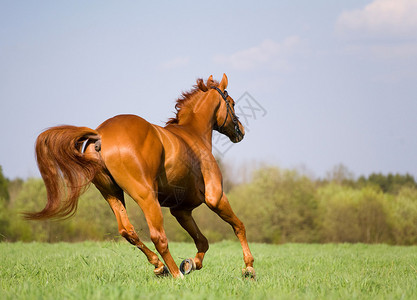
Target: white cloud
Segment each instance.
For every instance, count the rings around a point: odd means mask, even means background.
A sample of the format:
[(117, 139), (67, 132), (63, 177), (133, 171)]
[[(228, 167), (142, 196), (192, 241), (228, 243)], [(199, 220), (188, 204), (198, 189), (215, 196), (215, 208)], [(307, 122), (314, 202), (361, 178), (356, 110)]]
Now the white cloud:
[(408, 38), (417, 39), (417, 0), (375, 0), (363, 9), (343, 12), (339, 17), (336, 24), (336, 32), (343, 36), (354, 37), (397, 38)]
[(370, 44), (366, 45), (362, 44), (350, 45), (346, 47), (346, 53), (355, 54), (365, 54), (376, 59), (382, 60), (393, 59), (409, 59), (417, 57), (417, 43), (403, 43), (395, 44), (387, 43), (385, 44)]
[(159, 65), (159, 68), (165, 70), (170, 70), (186, 66), (189, 62), (189, 57), (177, 57), (173, 59), (165, 62)]
[(257, 68), (266, 66), (275, 69), (288, 68), (288, 59), (290, 54), (300, 49), (301, 39), (297, 36), (290, 36), (280, 43), (274, 41), (270, 39), (265, 40), (259, 45), (233, 53), (229, 55), (218, 55), (213, 58), (215, 63), (230, 65), (233, 68), (239, 70), (252, 70)]
[(343, 12), (338, 18), (336, 24), (336, 33), (346, 42), (345, 49), (346, 53), (358, 55), (362, 55), (379, 60), (395, 59), (408, 60), (417, 56), (417, 0), (374, 0), (373, 2), (361, 9)]

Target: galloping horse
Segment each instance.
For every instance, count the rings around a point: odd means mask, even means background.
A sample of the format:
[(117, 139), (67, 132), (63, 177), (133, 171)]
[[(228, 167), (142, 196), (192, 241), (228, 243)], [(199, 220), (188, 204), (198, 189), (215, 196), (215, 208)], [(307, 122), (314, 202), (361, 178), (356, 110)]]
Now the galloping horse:
[[(78, 199), (90, 182), (94, 184), (108, 202), (116, 217), (120, 234), (129, 242), (139, 248), (146, 256), (149, 262), (155, 266), (154, 272), (158, 277), (170, 274), (175, 277), (182, 277), (192, 271), (201, 269), (204, 256), (209, 247), (208, 241), (201, 232), (192, 216), (192, 210), (204, 203), (232, 227), (241, 244), (246, 268), (242, 271), (245, 277), (256, 278), (253, 266), (254, 260), (249, 248), (243, 223), (234, 214), (222, 187), (222, 175), (212, 152), (212, 131), (216, 130), (225, 135), (234, 143), (240, 142), (244, 136), (244, 129), (235, 114), (233, 100), (227, 93), (228, 80), (225, 73), (220, 83), (213, 80), (211, 75), (205, 84), (201, 78), (191, 91), (183, 94), (176, 104), (176, 117), (169, 120), (163, 128), (134, 115), (119, 115), (105, 121), (95, 130), (86, 127), (60, 126), (50, 128), (39, 135), (36, 142), (36, 150), (37, 162), (47, 190), (47, 203), (44, 209), (39, 212), (24, 214), (29, 219), (62, 218), (72, 216), (77, 208)], [(196, 257), (184, 260), (179, 269), (172, 257), (168, 248), (168, 241), (164, 230), (161, 206), (169, 207), (172, 214), (193, 239), (197, 249)], [(124, 192), (131, 196), (143, 211), (150, 231), (150, 237), (165, 264), (140, 240), (128, 218), (125, 207)]]

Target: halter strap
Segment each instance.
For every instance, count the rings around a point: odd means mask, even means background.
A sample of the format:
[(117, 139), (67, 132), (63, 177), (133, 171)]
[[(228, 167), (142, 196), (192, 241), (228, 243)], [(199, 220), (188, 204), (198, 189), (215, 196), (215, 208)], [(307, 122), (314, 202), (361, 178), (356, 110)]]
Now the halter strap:
[(230, 113), (232, 120), (233, 124), (234, 122), (234, 126), (235, 132), (239, 135), (243, 135), (239, 127), (238, 120), (237, 116), (235, 114), (231, 108), (229, 103), (227, 100), (228, 94), (226, 90), (223, 92), (217, 87), (211, 87), (216, 90), (217, 90), (225, 102), (226, 103), (227, 111), (226, 117), (223, 123), (219, 128), (219, 130), (222, 130), (223, 129), (229, 115)]

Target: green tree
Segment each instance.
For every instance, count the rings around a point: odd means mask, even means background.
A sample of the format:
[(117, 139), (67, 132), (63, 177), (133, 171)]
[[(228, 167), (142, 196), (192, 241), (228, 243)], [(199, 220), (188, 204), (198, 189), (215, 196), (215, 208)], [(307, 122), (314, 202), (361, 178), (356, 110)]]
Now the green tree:
[(313, 182), (308, 178), (295, 171), (282, 170), (272, 167), (260, 169), (254, 173), (252, 182), (236, 188), (231, 192), (230, 197), (232, 204), (238, 215), (245, 222), (248, 235), (252, 241), (272, 243), (297, 242), (317, 242), (316, 225), (316, 215), (317, 205), (315, 197), (315, 187)]
[(385, 175), (381, 173), (371, 173), (368, 177), (362, 176), (357, 181), (359, 186), (362, 187), (368, 185), (376, 186), (380, 188), (382, 192), (387, 193), (393, 194), (397, 194), (401, 189), (401, 188), (405, 186), (410, 187), (417, 188), (417, 184), (413, 176), (409, 174), (402, 175), (400, 174), (391, 174)]
[(343, 164), (339, 164), (339, 165), (334, 166), (331, 170), (327, 172), (326, 176), (326, 180), (327, 182), (331, 182), (339, 184), (352, 186), (354, 182), (354, 176), (352, 172), (344, 165)]
[(357, 242), (370, 243), (391, 242), (391, 231), (389, 219), (389, 213), (387, 209), (387, 197), (377, 189), (370, 187), (366, 187), (360, 190), (349, 187), (332, 184), (322, 187), (318, 191), (321, 242)]
[(10, 236), (10, 218), (8, 210), (9, 202), (8, 181), (4, 176), (2, 171), (2, 167), (0, 165), (0, 241), (7, 240), (7, 237)]
[(413, 245), (417, 245), (417, 189), (409, 186), (405, 186), (400, 189), (397, 195), (396, 194), (390, 202), (389, 200), (388, 206), (390, 214), (390, 220), (392, 228), (394, 241), (396, 244)]
[(51, 242), (66, 241), (99, 240), (118, 238), (117, 222), (110, 208), (107, 203), (96, 189), (92, 186), (80, 197), (76, 214), (71, 218), (63, 220), (26, 221), (22, 219), (20, 214), (25, 211), (39, 211), (46, 205), (46, 190), (42, 179), (30, 178), (23, 185), (14, 202), (13, 208), (10, 213), (13, 219), (11, 226), (12, 240)]
[(8, 185), (8, 181), (3, 174), (2, 168), (0, 165), (0, 198), (4, 199), (4, 200), (8, 201), (10, 197), (9, 196)]
[(8, 240), (8, 237), (10, 237), (10, 218), (8, 208), (8, 204), (4, 198), (0, 197), (0, 241)]

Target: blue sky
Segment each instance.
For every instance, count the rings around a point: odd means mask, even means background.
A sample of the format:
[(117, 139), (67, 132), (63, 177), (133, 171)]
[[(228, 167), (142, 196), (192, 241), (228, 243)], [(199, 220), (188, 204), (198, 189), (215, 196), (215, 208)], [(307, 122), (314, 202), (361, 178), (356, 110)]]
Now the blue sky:
[[(8, 178), (39, 176), (34, 157), (34, 143), (38, 134), (47, 127), (63, 124), (96, 127), (106, 119), (120, 113), (138, 114), (151, 122), (161, 125), (173, 115), (175, 100), (182, 91), (190, 89), (197, 78), (212, 75), (219, 80), (224, 72), (229, 78), (229, 93), (235, 100), (242, 99), (237, 105), (244, 114), (253, 114), (245, 119), (248, 132), (243, 142), (231, 146), (215, 139), (215, 147), (224, 154), (222, 158), (235, 166), (263, 162), (286, 168), (304, 168), (317, 177), (322, 177), (337, 164), (343, 164), (357, 176), (374, 172), (410, 173), (417, 178), (416, 137), (417, 93), (417, 0), (283, 1), (222, 1), (218, 2), (172, 1), (159, 2), (119, 1), (0, 1), (0, 164)], [(247, 109), (248, 102), (263, 109), (255, 112)]]

